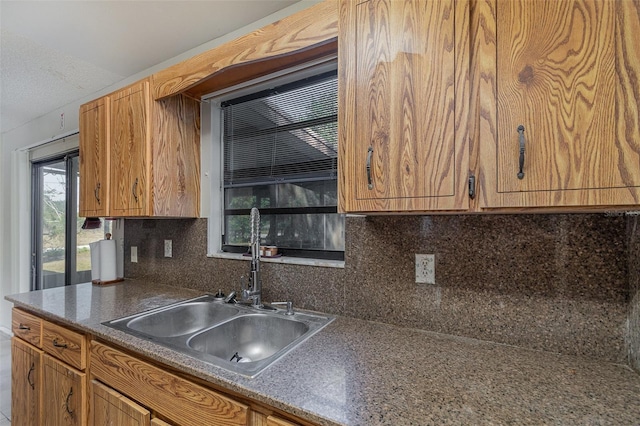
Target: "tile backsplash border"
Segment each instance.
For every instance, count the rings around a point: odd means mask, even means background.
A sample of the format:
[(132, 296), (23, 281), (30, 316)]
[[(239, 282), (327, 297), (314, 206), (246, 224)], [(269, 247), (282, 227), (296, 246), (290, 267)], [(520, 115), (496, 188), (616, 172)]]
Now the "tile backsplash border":
[[(597, 214), (565, 214), (561, 215), (492, 215), (347, 217), (344, 269), (263, 263), (264, 300), (293, 300), (298, 307), (335, 314), (475, 338), (540, 350), (584, 356), (625, 364), (638, 350), (631, 319), (634, 311), (629, 304), (629, 291), (637, 282), (631, 283), (632, 254), (640, 238), (630, 238), (630, 218)], [(244, 261), (207, 258), (207, 220), (129, 219), (125, 221), (125, 259), (129, 259), (131, 246), (138, 246), (138, 263), (125, 262), (125, 276), (209, 292), (237, 290), (250, 265)], [(414, 253), (436, 254), (436, 285), (416, 285), (414, 278)], [(163, 258), (163, 239), (173, 239), (174, 258)]]

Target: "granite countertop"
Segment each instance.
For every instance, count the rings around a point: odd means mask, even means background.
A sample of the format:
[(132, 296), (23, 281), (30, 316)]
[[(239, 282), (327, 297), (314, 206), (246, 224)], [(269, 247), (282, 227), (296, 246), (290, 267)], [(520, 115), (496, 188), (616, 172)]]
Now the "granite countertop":
[(106, 321), (198, 296), (200, 292), (130, 280), (103, 288), (90, 283), (7, 296), (15, 305), (69, 325), (168, 365), (174, 368), (321, 425), (368, 425), (490, 424), (640, 424), (640, 376), (627, 366), (532, 350), (343, 317), (338, 317), (324, 329), (252, 379), (210, 365), (155, 344), (102, 325)]

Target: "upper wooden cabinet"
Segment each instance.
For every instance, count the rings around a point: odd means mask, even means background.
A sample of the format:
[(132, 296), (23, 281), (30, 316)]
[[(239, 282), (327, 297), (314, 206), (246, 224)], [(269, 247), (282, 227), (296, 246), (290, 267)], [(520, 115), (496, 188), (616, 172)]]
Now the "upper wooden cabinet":
[(469, 10), (467, 0), (372, 0), (362, 1), (342, 0), (340, 4), (339, 37), (339, 132), (340, 210), (347, 212), (373, 212), (467, 210), (469, 206), (468, 190), (469, 154), (468, 136), (469, 92)]
[[(474, 57), (478, 65), (478, 91), (480, 124), (479, 129), (481, 208), (524, 207), (578, 207), (637, 206), (640, 202), (640, 121), (638, 105), (640, 101), (640, 11), (637, 1), (571, 0), (546, 1), (513, 0), (477, 2), (477, 45)], [(524, 164), (520, 176), (520, 161)]]
[(79, 122), (80, 140), (80, 199), (79, 215), (85, 217), (94, 217), (107, 216), (109, 212), (109, 118), (110, 107), (109, 98), (105, 97), (81, 106)]
[[(109, 201), (105, 211), (88, 208), (80, 211), (88, 216), (134, 217), (139, 216), (198, 217), (200, 208), (200, 103), (181, 94), (158, 101), (151, 100), (150, 79), (145, 79), (81, 107), (81, 123), (86, 121), (81, 130), (81, 164), (80, 189), (82, 206), (89, 206), (99, 198), (101, 202)], [(99, 178), (108, 185), (97, 185), (94, 176), (103, 176), (103, 172), (108, 178)], [(107, 105), (105, 114), (91, 105)], [(104, 152), (104, 157), (93, 156), (94, 152)], [(104, 139), (92, 136), (106, 133)], [(103, 127), (107, 128), (105, 132), (96, 131)]]
[(111, 110), (110, 130), (112, 138), (111, 145), (112, 172), (110, 181), (111, 185), (110, 199), (112, 204), (112, 214), (116, 216), (144, 216), (149, 215), (149, 207), (150, 195), (149, 190), (151, 166), (150, 162), (151, 140), (150, 118), (151, 102), (149, 92), (149, 82), (145, 80), (111, 94), (112, 103)]

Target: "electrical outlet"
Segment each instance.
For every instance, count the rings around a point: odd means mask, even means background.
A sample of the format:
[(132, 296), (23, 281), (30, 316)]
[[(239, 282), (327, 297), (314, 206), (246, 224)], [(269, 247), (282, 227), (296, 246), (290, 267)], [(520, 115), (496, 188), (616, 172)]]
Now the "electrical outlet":
[(65, 118), (64, 113), (61, 113), (60, 116), (60, 130), (63, 130), (65, 127)]
[(416, 283), (427, 284), (435, 284), (435, 254), (415, 254), (415, 279)]
[(164, 257), (168, 257), (171, 258), (172, 256), (172, 240), (164, 240)]
[(131, 246), (131, 262), (133, 263), (137, 263), (138, 261), (138, 257), (137, 246)]

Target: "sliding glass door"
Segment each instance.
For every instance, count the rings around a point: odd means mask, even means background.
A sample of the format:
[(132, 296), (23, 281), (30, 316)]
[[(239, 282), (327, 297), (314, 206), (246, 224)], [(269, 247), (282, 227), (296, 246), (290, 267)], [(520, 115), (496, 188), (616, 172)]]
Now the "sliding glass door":
[(78, 152), (32, 164), (33, 201), (32, 284), (32, 289), (36, 290), (86, 282), (91, 280), (91, 273), (89, 243), (104, 238), (105, 228), (105, 221), (100, 219), (100, 227), (90, 226), (94, 229), (81, 229), (85, 219), (78, 217), (78, 197), (79, 191)]

